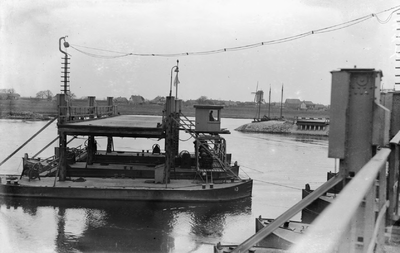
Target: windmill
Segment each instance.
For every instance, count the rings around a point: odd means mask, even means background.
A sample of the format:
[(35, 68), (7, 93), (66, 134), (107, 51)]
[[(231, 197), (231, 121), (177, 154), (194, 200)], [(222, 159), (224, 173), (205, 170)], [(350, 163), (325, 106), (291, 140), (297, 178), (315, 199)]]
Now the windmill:
[(256, 91), (251, 93), (251, 94), (255, 94), (254, 99), (254, 101), (257, 107), (258, 107), (256, 112), (255, 121), (260, 121), (261, 104), (264, 102), (264, 97), (263, 99), (264, 94), (263, 90), (258, 90), (258, 83), (257, 81)]

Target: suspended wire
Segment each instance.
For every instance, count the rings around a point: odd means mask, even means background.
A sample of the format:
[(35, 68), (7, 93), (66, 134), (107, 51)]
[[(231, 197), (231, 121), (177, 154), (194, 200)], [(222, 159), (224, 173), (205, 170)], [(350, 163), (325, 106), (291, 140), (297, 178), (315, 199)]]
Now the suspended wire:
[[(274, 40), (265, 41), (247, 45), (234, 47), (230, 47), (214, 50), (204, 51), (190, 52), (162, 54), (152, 53), (129, 53), (84, 46), (74, 44), (70, 44), (70, 47), (76, 50), (81, 53), (95, 58), (112, 59), (125, 57), (130, 56), (147, 57), (151, 56), (158, 57), (174, 57), (194, 55), (208, 55), (234, 51), (246, 50), (258, 47), (277, 44), (284, 43), (310, 36), (316, 34), (331, 32), (343, 29), (357, 24), (365, 21), (374, 17), (381, 24), (385, 24), (389, 22), (392, 17), (393, 13), (400, 10), (400, 5), (381, 11), (381, 12), (370, 14), (356, 19), (339, 24), (327, 27), (296, 35)], [(87, 52), (77, 48), (77, 47), (100, 51), (107, 53), (113, 53), (117, 55), (101, 55), (93, 53)], [(388, 11), (392, 11), (389, 16), (385, 20), (381, 20), (377, 15)]]
[(385, 24), (389, 22), (392, 16), (396, 11), (400, 10), (400, 8), (393, 10), (386, 20), (382, 20), (376, 15), (380, 13), (372, 14), (377, 20), (380, 24)]
[(255, 179), (252, 180), (268, 184), (279, 186), (292, 189), (298, 190), (302, 190), (301, 188), (289, 186), (288, 185), (284, 185), (276, 183), (266, 181)]
[[(301, 190), (303, 189), (300, 188), (291, 186), (275, 183), (262, 180), (254, 179), (252, 180), (268, 184), (279, 186), (292, 189)], [(244, 167), (248, 169), (256, 171), (261, 173), (265, 173), (264, 172), (245, 166), (241, 165), (242, 168)], [(246, 171), (242, 169), (242, 172), (245, 173), (250, 179), (250, 176), (245, 172)]]
[(180, 141), (184, 142), (188, 141), (192, 138), (194, 137), (190, 136), (189, 138), (184, 140), (179, 138)]

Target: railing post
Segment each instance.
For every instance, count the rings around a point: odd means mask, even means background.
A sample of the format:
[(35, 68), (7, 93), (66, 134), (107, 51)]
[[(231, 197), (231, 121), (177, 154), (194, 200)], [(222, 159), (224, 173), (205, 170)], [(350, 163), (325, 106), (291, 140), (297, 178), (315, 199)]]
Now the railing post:
[[(390, 147), (391, 145), (391, 153), (389, 161), (389, 167), (387, 187), (388, 188), (387, 192), (388, 196), (389, 204), (386, 222), (390, 225), (394, 221), (399, 219), (399, 215), (398, 210), (400, 189), (399, 185), (400, 179), (400, 161), (399, 163), (400, 155), (400, 149), (399, 144), (400, 138), (395, 138), (395, 140), (391, 142)], [(396, 137), (400, 136), (400, 130), (397, 136)]]
[(399, 143), (400, 139), (397, 134), (400, 133), (400, 92), (392, 92), (388, 93), (382, 94), (382, 100), (387, 106), (391, 111), (390, 134), (390, 138), (395, 138), (390, 143), (392, 152), (390, 157), (389, 164), (389, 169), (387, 186), (388, 188), (387, 195), (388, 193), (389, 206), (386, 220), (388, 224), (392, 224), (394, 220), (399, 220), (399, 215), (398, 210), (400, 189), (399, 185), (400, 179), (400, 162), (399, 164), (400, 154)]
[[(378, 211), (382, 209), (386, 204), (387, 198), (387, 184), (386, 171), (386, 167), (382, 167), (379, 174), (379, 196), (378, 207)], [(377, 240), (377, 245), (376, 252), (385, 252), (383, 247), (385, 243), (385, 227), (386, 222), (381, 222), (377, 220), (376, 219), (375, 224), (379, 223), (378, 233)], [(386, 221), (384, 218), (386, 216), (383, 216), (383, 220)], [(375, 217), (374, 215), (374, 219), (375, 221)]]

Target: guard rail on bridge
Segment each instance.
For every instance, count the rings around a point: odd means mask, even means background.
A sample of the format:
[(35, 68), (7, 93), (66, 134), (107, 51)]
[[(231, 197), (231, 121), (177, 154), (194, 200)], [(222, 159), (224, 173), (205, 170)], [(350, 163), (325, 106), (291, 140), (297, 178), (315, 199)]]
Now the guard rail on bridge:
[(57, 94), (58, 108), (58, 115), (59, 123), (71, 122), (76, 121), (80, 121), (88, 119), (107, 117), (117, 115), (117, 106), (113, 102), (113, 98), (108, 96), (107, 101), (107, 106), (95, 106), (95, 97), (92, 96), (88, 97), (88, 106), (70, 106), (65, 98), (65, 94)]
[(303, 239), (292, 248), (290, 252), (383, 252), (385, 241), (385, 226), (392, 225), (394, 221), (399, 220), (399, 160), (400, 152), (399, 148), (400, 140), (400, 92), (394, 92), (390, 94), (381, 94), (379, 89), (382, 72), (374, 69), (355, 69), (332, 70), (332, 83), (328, 156), (339, 160), (339, 173), (277, 218), (230, 252), (245, 252), (272, 233), (277, 228), (337, 184), (341, 182), (344, 187), (335, 200), (317, 218), (311, 225)]
[[(389, 220), (398, 219), (398, 208), (399, 194), (398, 187), (399, 179), (398, 175), (400, 132), (390, 141), (390, 148), (382, 148), (377, 153), (355, 176), (341, 192), (332, 204), (312, 223), (304, 239), (303, 239), (290, 250), (297, 253), (306, 252), (330, 253), (331, 252), (384, 252), (385, 234), (385, 217)], [(356, 237), (356, 230), (363, 230), (363, 237)], [(388, 197), (385, 195), (389, 193)]]

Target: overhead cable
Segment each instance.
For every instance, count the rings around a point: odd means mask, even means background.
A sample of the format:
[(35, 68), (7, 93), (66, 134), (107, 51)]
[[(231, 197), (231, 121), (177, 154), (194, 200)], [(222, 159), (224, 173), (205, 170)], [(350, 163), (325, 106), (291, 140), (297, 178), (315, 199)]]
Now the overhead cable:
[[(253, 48), (270, 45), (278, 44), (300, 39), (311, 35), (330, 32), (343, 29), (357, 24), (365, 21), (374, 17), (380, 24), (384, 24), (388, 23), (392, 16), (395, 12), (400, 10), (400, 5), (381, 11), (381, 12), (370, 14), (356, 19), (339, 24), (291, 36), (283, 38), (250, 44), (241, 46), (233, 47), (228, 47), (216, 50), (187, 52), (177, 53), (134, 53), (120, 52), (116, 51), (97, 48), (78, 45), (72, 44), (70, 42), (70, 47), (76, 50), (81, 53), (95, 58), (112, 59), (130, 56), (145, 57), (174, 57), (194, 55), (208, 55), (221, 53), (234, 51), (247, 50)], [(115, 55), (103, 55), (87, 52), (76, 47), (89, 49), (103, 52), (108, 53), (112, 53)], [(389, 11), (391, 11), (391, 13), (386, 20), (381, 20), (377, 15)]]

